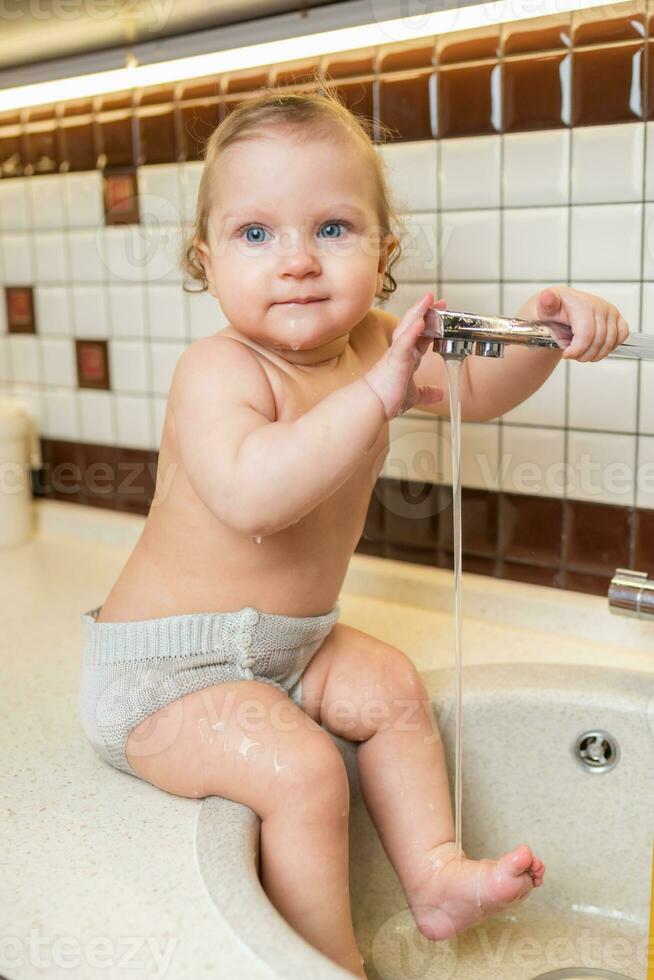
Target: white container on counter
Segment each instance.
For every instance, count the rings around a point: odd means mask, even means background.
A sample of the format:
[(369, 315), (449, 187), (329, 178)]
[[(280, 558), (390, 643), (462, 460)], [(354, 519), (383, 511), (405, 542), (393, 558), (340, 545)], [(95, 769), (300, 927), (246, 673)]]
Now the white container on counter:
[(30, 467), (39, 468), (41, 464), (38, 437), (35, 423), (24, 403), (17, 399), (0, 398), (0, 549), (13, 547), (27, 541), (33, 534), (33, 506)]

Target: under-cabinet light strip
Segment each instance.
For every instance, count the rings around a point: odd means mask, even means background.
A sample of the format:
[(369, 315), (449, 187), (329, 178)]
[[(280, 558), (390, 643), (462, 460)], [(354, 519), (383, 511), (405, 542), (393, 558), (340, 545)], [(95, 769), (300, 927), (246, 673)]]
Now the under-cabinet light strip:
[(629, 0), (564, 0), (541, 0), (536, 4), (523, 0), (495, 0), (491, 2), (421, 13), (417, 15), (234, 48), (144, 65), (134, 64), (118, 69), (8, 88), (0, 91), (0, 111), (9, 111), (42, 104), (58, 102), (191, 79), (333, 53), (351, 51), (366, 47), (406, 41), (457, 31), (607, 5), (617, 6)]

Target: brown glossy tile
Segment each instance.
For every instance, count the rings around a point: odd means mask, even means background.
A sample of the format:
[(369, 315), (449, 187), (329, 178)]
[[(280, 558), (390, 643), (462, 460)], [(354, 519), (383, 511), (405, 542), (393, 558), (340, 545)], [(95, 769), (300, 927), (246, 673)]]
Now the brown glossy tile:
[(104, 197), (105, 221), (106, 225), (129, 224), (139, 224), (139, 200), (136, 169), (132, 168), (115, 172), (104, 172)]
[(269, 72), (267, 68), (253, 70), (252, 69), (231, 73), (223, 77), (222, 86), (222, 90), (225, 94), (258, 90), (268, 84), (269, 78)]
[(609, 46), (587, 50), (575, 50), (573, 54), (573, 73), (571, 125), (576, 126), (625, 122), (643, 118), (644, 54), (644, 44), (636, 43)]
[(118, 110), (119, 109), (128, 109), (132, 107), (134, 103), (134, 94), (131, 90), (126, 92), (110, 93), (97, 97), (95, 108), (98, 112)]
[(34, 310), (33, 291), (32, 286), (4, 286), (7, 329), (9, 333), (37, 333)]
[(369, 504), (362, 536), (366, 541), (383, 541), (384, 537), (384, 517), (383, 488), (384, 480), (378, 480), (373, 491)]
[(19, 126), (0, 129), (0, 178), (22, 176), (25, 168), (25, 153), (22, 132)]
[(436, 543), (436, 529), (434, 516), (437, 512), (439, 504), (439, 487), (433, 484), (389, 479), (376, 485), (373, 496), (377, 496), (383, 509), (383, 523), (385, 540), (390, 543), (423, 547), (434, 548)]
[(566, 568), (593, 574), (613, 573), (616, 567), (626, 567), (629, 561), (632, 512), (630, 508), (606, 504), (569, 500), (565, 502), (564, 533), (564, 561)]
[(159, 105), (172, 103), (175, 99), (175, 90), (173, 86), (158, 86), (139, 90), (136, 94), (135, 101), (135, 105), (141, 106), (148, 105)]
[(436, 50), (437, 62), (442, 65), (466, 61), (473, 61), (490, 58), (497, 58), (500, 54), (500, 30), (499, 25), (492, 25), (486, 28), (478, 28), (444, 34), (436, 39)]
[(508, 22), (501, 25), (501, 48), (504, 56), (563, 48), (568, 48), (572, 47), (571, 32), (571, 18), (569, 13), (557, 13), (540, 17), (530, 18), (524, 21)]
[(135, 164), (137, 159), (136, 132), (136, 120), (130, 112), (119, 112), (108, 115), (100, 115), (97, 120), (101, 158), (103, 167), (128, 166)]
[(139, 110), (137, 114), (139, 129), (139, 164), (159, 164), (176, 162), (178, 158), (178, 150), (176, 134), (176, 112), (173, 104), (159, 107)]
[(646, 0), (631, 0), (631, 2), (622, 2), (572, 11), (572, 37), (574, 45), (599, 44), (646, 37)]
[(348, 83), (339, 83), (335, 90), (339, 98), (348, 109), (352, 112), (368, 119), (373, 119), (374, 115), (373, 94), (373, 80), (362, 80)]
[(379, 557), (385, 557), (385, 546), (382, 540), (374, 540), (368, 539), (362, 536), (359, 540), (355, 548), (356, 553), (364, 554)]
[(607, 596), (611, 577), (610, 575), (594, 575), (577, 571), (569, 570), (566, 572), (564, 588), (568, 590), (576, 591), (596, 595)]
[(42, 463), (41, 478), (43, 485), (43, 495), (51, 498), (78, 503), (85, 502), (86, 496), (84, 489), (85, 457), (82, 444), (76, 442), (61, 440), (41, 439)]
[(178, 84), (176, 97), (179, 102), (185, 101), (204, 99), (215, 99), (219, 97), (221, 84), (224, 79), (220, 76), (210, 76), (205, 78), (192, 80), (187, 82), (183, 81)]
[(110, 389), (108, 350), (108, 340), (93, 340), (75, 339), (76, 352), (77, 382), (79, 388)]
[(84, 462), (84, 470), (82, 478), (82, 494), (84, 502), (96, 506), (108, 506), (115, 509), (116, 504), (118, 477), (118, 457), (122, 450), (112, 446), (85, 443), (81, 445)]
[(92, 116), (85, 116), (77, 117), (73, 116), (69, 119), (62, 119), (60, 128), (61, 142), (61, 170), (66, 171), (86, 171), (96, 169), (100, 150), (96, 137), (94, 120)]
[(26, 175), (39, 174), (46, 174), (58, 172), (61, 160), (60, 155), (57, 125), (53, 122), (27, 124), (24, 131), (25, 165), (25, 171)]
[(270, 83), (283, 86), (292, 86), (310, 84), (315, 81), (315, 73), (319, 70), (320, 64), (320, 59), (315, 59), (295, 61), (271, 66), (270, 71)]
[(116, 449), (116, 501), (118, 510), (142, 514), (148, 511), (154, 495), (156, 480), (158, 452), (120, 447)]
[(20, 126), (22, 122), (20, 111), (12, 111), (8, 112), (4, 112), (0, 113), (0, 128), (7, 126)]
[(502, 493), (500, 497), (500, 528), (499, 543), (500, 553), (507, 559), (521, 559), (540, 562), (553, 566), (561, 564), (562, 551), (563, 501), (558, 499), (526, 495)]
[[(495, 103), (496, 96), (493, 90), (492, 79), (496, 73), (501, 71), (499, 62), (488, 62), (471, 65), (443, 68), (438, 70), (438, 138), (486, 134), (501, 131), (501, 106)], [(494, 90), (499, 92), (500, 86), (496, 85)]]
[(414, 546), (389, 543), (384, 544), (383, 557), (393, 560), (410, 562), (416, 564), (428, 565), (432, 567), (436, 565), (436, 554), (435, 550), (428, 548), (422, 548)]
[(85, 99), (66, 102), (60, 106), (60, 117), (65, 118), (71, 116), (87, 115), (90, 116), (94, 113), (94, 101), (91, 99)]
[[(462, 525), (462, 552), (496, 556), (498, 547), (499, 511), (499, 502), (497, 493), (462, 486), (461, 495)], [(437, 515), (437, 539), (439, 548), (450, 552), (453, 547), (453, 524), (452, 491), (450, 486), (439, 485), (439, 503)]]
[(399, 44), (384, 45), (379, 50), (377, 67), (379, 72), (397, 71), (428, 67), (436, 63), (435, 37), (424, 41)]
[(532, 565), (528, 563), (513, 562), (504, 560), (500, 564), (499, 577), (504, 579), (557, 588), (562, 588), (563, 574), (561, 570), (546, 566)]
[(510, 58), (503, 62), (503, 123), (505, 132), (511, 132), (558, 128), (566, 125), (570, 115), (572, 54), (539, 55), (522, 58)]
[(464, 553), (462, 557), (462, 572), (498, 577), (498, 564), (495, 558), (473, 555), (469, 555)]
[(654, 510), (638, 509), (635, 514), (635, 541), (633, 565), (633, 569), (647, 572), (649, 576), (654, 577)]
[(329, 78), (342, 78), (355, 75), (372, 73), (375, 68), (377, 53), (376, 47), (348, 52), (343, 52), (332, 55), (327, 55), (323, 60), (323, 73)]
[(379, 114), (380, 121), (395, 132), (394, 141), (402, 141), (429, 139), (435, 137), (436, 133), (435, 107), (436, 103), (436, 72), (423, 71), (396, 78), (381, 78), (377, 83)]
[(195, 160), (202, 159), (206, 141), (219, 123), (220, 103), (218, 99), (181, 106), (180, 111), (181, 135), (181, 149), (183, 158), (187, 160)]

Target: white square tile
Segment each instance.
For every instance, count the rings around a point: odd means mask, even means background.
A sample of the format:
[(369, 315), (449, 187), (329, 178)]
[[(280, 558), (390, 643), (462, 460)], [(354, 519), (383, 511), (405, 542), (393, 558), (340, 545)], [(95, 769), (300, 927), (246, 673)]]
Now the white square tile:
[(654, 279), (654, 204), (650, 203), (645, 203), (644, 208), (644, 225), (643, 248), (642, 277), (646, 280), (650, 280)]
[(636, 507), (654, 509), (654, 437), (640, 436), (638, 440), (638, 463), (637, 476)]
[(621, 435), (601, 432), (582, 432), (571, 429), (568, 434), (566, 496), (574, 499), (633, 506), (635, 494), (635, 467), (636, 435)]
[(437, 280), (438, 258), (438, 235), (437, 218), (435, 214), (427, 213), (417, 213), (404, 216), (407, 226), (407, 233), (401, 244), (401, 254), (393, 268), (393, 275), (398, 280), (416, 282), (422, 281), (432, 283)]
[(148, 318), (149, 336), (155, 338), (169, 338), (185, 340), (186, 336), (186, 305), (184, 301), (184, 294), (181, 284), (171, 285), (162, 283), (147, 286)]
[(64, 199), (64, 176), (58, 175), (42, 175), (34, 177), (28, 182), (28, 193), (31, 197), (32, 222), (35, 229), (63, 229), (65, 222)]
[[(524, 425), (565, 427), (566, 362), (560, 361), (542, 385), (523, 402), (505, 413), (502, 417), (504, 421)], [(539, 352), (534, 352), (537, 357)]]
[(10, 359), (10, 342), (12, 335), (4, 334), (0, 336), (0, 380), (6, 382), (10, 380), (12, 375)]
[(521, 279), (530, 280), (542, 277), (558, 280), (566, 280), (568, 265), (568, 209), (563, 207), (507, 209), (503, 211), (504, 228), (503, 235), (503, 278), (513, 280)]
[(576, 281), (570, 283), (571, 287), (599, 296), (615, 305), (628, 324), (631, 333), (639, 331), (640, 313), (640, 285), (637, 281), (633, 283), (619, 282), (606, 282)]
[[(0, 335), (5, 335), (8, 331), (8, 327), (6, 313), (6, 302), (4, 296), (1, 295), (2, 291), (0, 286)], [(37, 330), (38, 328), (38, 317), (37, 319)]]
[(509, 207), (522, 206), (568, 204), (569, 196), (568, 188), (570, 152), (570, 131), (565, 129), (514, 133), (506, 134), (504, 138), (504, 204)]
[(439, 290), (436, 299), (446, 299), (447, 309), (463, 312), (474, 312), (484, 315), (489, 315), (497, 312), (499, 308), (500, 283), (484, 282), (480, 283), (472, 282), (454, 282), (444, 281), (439, 284)]
[(646, 150), (645, 173), (645, 198), (648, 202), (654, 199), (654, 122), (646, 122)]
[[(43, 393), (39, 387), (33, 385), (13, 384), (12, 398), (16, 399), (35, 423), (38, 433), (42, 432), (45, 419), (45, 409), (43, 397)], [(40, 458), (40, 446), (34, 454)], [(31, 463), (32, 467), (36, 464)]]
[(196, 217), (196, 208), (200, 181), (203, 168), (203, 161), (191, 161), (182, 164), (178, 164), (181, 196), (182, 204), (182, 221), (188, 223), (194, 224)]
[(442, 212), (439, 241), (440, 265), (440, 278), (456, 280), (498, 280), (500, 272), (500, 212), (491, 210), (484, 211)]
[[(436, 300), (440, 297), (436, 290), (436, 283), (432, 284), (404, 282), (399, 281), (395, 290), (384, 304), (379, 303), (378, 308), (385, 310), (401, 318), (408, 309), (412, 305), (431, 288)], [(208, 316), (212, 325), (215, 317), (213, 306), (207, 302), (206, 307)], [(198, 309), (193, 298), (189, 305), (190, 309)], [(194, 338), (205, 335), (191, 333)], [(207, 329), (207, 333), (214, 332)], [(193, 324), (190, 329), (193, 331)]]
[(41, 340), (43, 360), (44, 379), (47, 384), (72, 387), (77, 385), (76, 362), (74, 342), (72, 339), (63, 339), (47, 337)]
[(60, 231), (39, 231), (34, 234), (34, 248), (36, 264), (36, 280), (40, 283), (62, 282), (70, 278), (68, 255), (64, 234)]
[(73, 335), (72, 313), (68, 286), (38, 286), (34, 288), (35, 311), (37, 330), (39, 334), (61, 335)]
[(571, 198), (572, 204), (633, 201), (642, 201), (645, 131), (643, 122), (618, 124), (576, 127), (571, 130), (572, 142)]
[(654, 435), (654, 361), (642, 361), (640, 368), (640, 403), (639, 432)]
[(508, 424), (503, 427), (502, 436), (501, 485), (504, 492), (558, 497), (562, 495), (564, 483), (565, 443), (565, 432), (561, 429), (537, 428)]
[(53, 390), (49, 389), (44, 392), (45, 414), (45, 420), (43, 424), (42, 434), (47, 438), (69, 440), (77, 440), (80, 436), (76, 406), (76, 397), (77, 393), (69, 389)]
[[(643, 282), (642, 303), (642, 310), (640, 324), (640, 331), (654, 336), (654, 283), (650, 282)], [(629, 321), (630, 331), (637, 332), (638, 326), (631, 321)]]
[(407, 212), (434, 211), (438, 208), (437, 181), (438, 142), (433, 140), (397, 142), (375, 146), (385, 165), (395, 204), (398, 210)]
[(571, 277), (576, 279), (613, 280), (636, 280), (640, 278), (640, 262), (641, 224), (643, 216), (643, 204), (571, 205)]
[(146, 323), (145, 308), (146, 302), (145, 287), (140, 284), (118, 284), (110, 283), (107, 292), (109, 304), (111, 329), (112, 336), (132, 338), (146, 336)]
[(146, 249), (150, 233), (140, 225), (126, 225), (124, 226), (110, 226), (99, 230), (98, 235), (102, 257), (108, 279), (115, 282), (139, 282), (145, 279), (145, 269), (148, 259), (148, 253)]
[(606, 358), (597, 362), (569, 361), (569, 408), (568, 425), (573, 428), (595, 429), (605, 431), (636, 432), (637, 382), (637, 362), (618, 358)]
[(104, 281), (108, 275), (102, 251), (104, 229), (73, 229), (67, 233), (71, 258), (72, 278), (77, 282), (93, 282), (98, 283)]
[(119, 392), (137, 392), (144, 393), (148, 390), (147, 367), (147, 361), (145, 344), (141, 341), (113, 340), (109, 346), (110, 377), (112, 390)]
[(482, 136), (444, 139), (440, 140), (440, 207), (444, 209), (470, 208), (497, 208), (500, 204), (500, 135), (484, 135)]
[(169, 281), (176, 282), (182, 282), (181, 256), (182, 238), (185, 230), (185, 226), (162, 225), (155, 221), (142, 223), (141, 228), (144, 236), (143, 255), (144, 260), (143, 271), (144, 279), (151, 282)]
[(390, 479), (437, 483), (441, 481), (441, 472), (439, 464), (440, 438), (438, 420), (404, 416), (391, 419), (389, 431), (389, 449), (381, 472), (382, 476)]
[(115, 445), (115, 428), (113, 420), (113, 411), (112, 392), (100, 390), (80, 389), (78, 393), (80, 416), (81, 440), (85, 442), (107, 445)]
[(100, 170), (86, 173), (69, 173), (65, 175), (63, 182), (67, 225), (71, 228), (92, 227), (104, 226), (103, 182)]
[(142, 222), (155, 221), (159, 224), (179, 224), (182, 220), (182, 205), (178, 163), (158, 165), (150, 165), (138, 168), (139, 209)]
[(154, 412), (154, 440), (151, 448), (158, 449), (160, 445), (164, 426), (167, 403), (167, 399), (164, 397), (151, 396), (151, 400)]
[[(462, 486), (495, 491), (499, 489), (500, 470), (499, 465), (499, 425), (495, 422), (479, 423), (465, 422), (461, 428), (461, 456), (460, 469)], [(451, 428), (449, 420), (441, 420), (441, 465), (445, 483), (452, 483), (451, 448)]]
[(17, 178), (9, 180), (0, 180), (0, 228), (6, 231), (26, 230), (30, 224), (30, 218), (28, 204), (27, 185), (31, 178)]
[(207, 290), (202, 291), (185, 293), (188, 315), (188, 320), (191, 339), (197, 339), (211, 335), (224, 328), (228, 322), (217, 299)]
[(109, 337), (107, 312), (106, 293), (105, 288), (101, 286), (90, 286), (74, 285), (71, 290), (72, 294), (75, 336), (86, 339), (95, 338), (105, 338)]
[(11, 367), (11, 381), (29, 383), (33, 384), (42, 382), (39, 352), (39, 339), (37, 335), (19, 334), (8, 334), (9, 344), (9, 363)]
[(151, 399), (146, 396), (116, 394), (114, 398), (117, 428), (117, 441), (120, 446), (150, 450), (155, 449), (152, 431), (151, 410)]
[(31, 236), (23, 233), (4, 234), (1, 239), (2, 247), (2, 272), (4, 282), (9, 285), (32, 284), (34, 280), (34, 265), (32, 257)]
[(178, 360), (186, 348), (187, 344), (161, 341), (153, 341), (150, 345), (152, 391), (156, 394), (168, 394), (173, 374)]
[(525, 316), (523, 311), (521, 315), (522, 307), (537, 294), (543, 290), (553, 285), (549, 280), (543, 280), (524, 283), (503, 282), (501, 304), (499, 308), (500, 315), (511, 317)]

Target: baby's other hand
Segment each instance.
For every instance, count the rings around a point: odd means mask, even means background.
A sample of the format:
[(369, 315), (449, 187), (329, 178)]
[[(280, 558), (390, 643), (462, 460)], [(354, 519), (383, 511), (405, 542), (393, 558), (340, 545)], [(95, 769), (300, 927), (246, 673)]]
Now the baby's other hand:
[(537, 318), (553, 320), (567, 324), (571, 328), (573, 336), (569, 346), (563, 350), (562, 357), (569, 360), (588, 361), (599, 361), (624, 342), (629, 334), (629, 326), (615, 306), (599, 296), (564, 286), (546, 288), (536, 295)]

